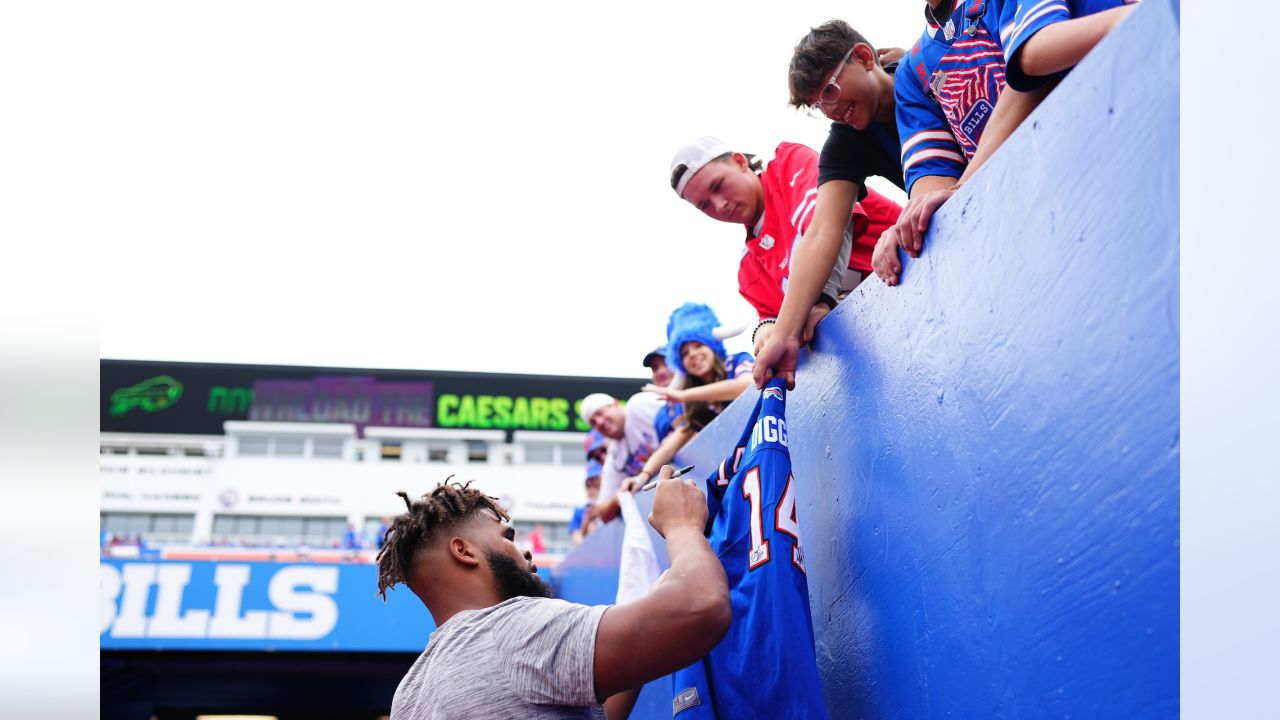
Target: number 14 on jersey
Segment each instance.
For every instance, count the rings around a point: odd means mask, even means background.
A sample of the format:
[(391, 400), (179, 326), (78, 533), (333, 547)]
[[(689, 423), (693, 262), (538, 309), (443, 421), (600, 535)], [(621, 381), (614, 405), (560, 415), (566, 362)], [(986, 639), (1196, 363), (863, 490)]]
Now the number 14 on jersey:
[[(750, 504), (750, 545), (748, 569), (752, 570), (771, 561), (769, 540), (764, 537), (763, 518), (764, 501), (759, 466), (749, 469), (743, 478), (742, 489), (743, 498)], [(793, 539), (792, 562), (801, 572), (805, 572), (803, 552), (796, 508), (793, 477), (788, 472), (787, 480), (773, 516), (774, 525), (777, 532), (784, 533)]]

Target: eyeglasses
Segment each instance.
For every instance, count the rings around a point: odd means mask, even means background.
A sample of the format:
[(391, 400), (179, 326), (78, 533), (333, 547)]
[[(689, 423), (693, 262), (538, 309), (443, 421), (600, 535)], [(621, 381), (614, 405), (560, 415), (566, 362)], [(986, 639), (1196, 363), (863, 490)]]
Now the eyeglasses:
[(852, 46), (845, 54), (837, 65), (828, 79), (819, 92), (815, 104), (810, 106), (810, 115), (815, 117), (826, 116), (826, 106), (832, 105), (839, 100), (842, 90), (836, 81), (837, 77), (850, 58), (853, 48)]

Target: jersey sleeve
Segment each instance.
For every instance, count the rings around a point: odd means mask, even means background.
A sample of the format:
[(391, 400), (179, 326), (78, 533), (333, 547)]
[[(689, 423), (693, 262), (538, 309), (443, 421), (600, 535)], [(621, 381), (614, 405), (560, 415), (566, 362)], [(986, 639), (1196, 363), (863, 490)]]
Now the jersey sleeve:
[(758, 259), (745, 251), (740, 261), (738, 276), (739, 290), (740, 294), (757, 312), (759, 319), (776, 318), (780, 308), (774, 307), (769, 297), (762, 293), (757, 292), (763, 284), (759, 281), (760, 275), (768, 276)]
[(1035, 89), (1051, 78), (1062, 76), (1065, 72), (1045, 76), (1032, 76), (1025, 73), (1021, 66), (1020, 50), (1039, 31), (1052, 24), (1099, 12), (1126, 4), (1126, 0), (1092, 0), (1072, 2), (1065, 0), (1019, 0), (1007, 3), (1001, 22), (1000, 36), (1006, 59), (1006, 81), (1009, 87), (1019, 91), (1027, 91)]
[(750, 375), (752, 371), (754, 362), (753, 356), (749, 353), (745, 352), (738, 352), (730, 356), (727, 363), (727, 374), (730, 380), (746, 375)]
[(1006, 81), (1009, 87), (1019, 91), (1029, 91), (1044, 83), (1050, 76), (1034, 77), (1026, 74), (1021, 68), (1019, 51), (1036, 32), (1052, 24), (1070, 19), (1071, 13), (1066, 0), (1021, 0), (1015, 3), (1009, 3), (1009, 10), (1000, 29), (1000, 37), (1006, 60)]
[(817, 200), (818, 153), (805, 146), (792, 143), (783, 143), (778, 148), (775, 155), (775, 162), (780, 163), (782, 167), (769, 169), (779, 173), (776, 177), (785, 199), (785, 207), (780, 210), (787, 213), (789, 225), (794, 229), (796, 238), (803, 234), (812, 218)]
[(683, 414), (682, 405), (678, 403), (672, 405), (664, 403), (659, 409), (655, 416), (654, 424), (658, 440), (659, 444), (672, 432), (674, 420)]
[(924, 70), (919, 57), (910, 57), (900, 65), (895, 75), (895, 115), (901, 141), (901, 155), (906, 191), (910, 194), (914, 181), (927, 176), (960, 177), (967, 163), (940, 108), (925, 94), (924, 86), (928, 79), (920, 77)]

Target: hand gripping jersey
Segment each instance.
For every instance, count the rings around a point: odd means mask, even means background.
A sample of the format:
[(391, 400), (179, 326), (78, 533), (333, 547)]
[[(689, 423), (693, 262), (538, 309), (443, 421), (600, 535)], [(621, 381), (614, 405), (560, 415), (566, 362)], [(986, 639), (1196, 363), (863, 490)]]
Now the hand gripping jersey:
[(785, 381), (775, 378), (763, 391), (735, 450), (706, 481), (709, 514), (708, 540), (724, 566), (730, 591), (733, 621), (725, 637), (704, 659), (674, 674), (673, 719), (684, 720), (699, 718), (827, 718), (817, 671), (811, 616), (784, 415)]
[(901, 140), (902, 164), (908, 193), (916, 180), (925, 176), (959, 177), (975, 150), (1000, 94), (1006, 85), (1004, 52), (1000, 44), (1000, 33), (1006, 13), (1012, 13), (1014, 3), (1008, 0), (966, 0), (958, 3), (950, 16), (939, 27), (926, 12), (927, 26), (921, 38), (902, 60), (895, 75), (895, 112)]
[(1022, 71), (1018, 52), (1028, 39), (1040, 30), (1054, 23), (1085, 16), (1123, 5), (1137, 0), (1019, 0), (1011, 13), (1012, 19), (1001, 27), (1001, 44), (1004, 50), (1007, 66), (1006, 70), (1008, 86), (1020, 91), (1028, 91), (1036, 88), (1052, 77), (1065, 75), (1064, 71), (1053, 76), (1035, 77), (1027, 75)]
[[(757, 311), (761, 318), (777, 317), (784, 297), (794, 247), (809, 227), (817, 201), (819, 154), (807, 146), (784, 142), (777, 146), (774, 157), (760, 177), (764, 194), (764, 212), (755, 226), (749, 230), (738, 276), (740, 293)], [(867, 197), (854, 205), (852, 220), (852, 249), (847, 267), (868, 275), (871, 271), (871, 254), (882, 232), (896, 222), (901, 210), (897, 203), (867, 188)]]

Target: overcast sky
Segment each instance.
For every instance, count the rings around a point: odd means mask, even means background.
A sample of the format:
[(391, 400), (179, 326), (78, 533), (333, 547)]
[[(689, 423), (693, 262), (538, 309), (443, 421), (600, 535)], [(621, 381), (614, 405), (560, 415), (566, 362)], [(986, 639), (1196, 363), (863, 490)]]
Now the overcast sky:
[(99, 308), (102, 357), (591, 375), (641, 376), (640, 357), (663, 339), (667, 314), (686, 299), (710, 303), (726, 323), (755, 319), (735, 286), (743, 229), (706, 218), (674, 195), (667, 183), (669, 160), (681, 142), (711, 133), (744, 150), (767, 155), (783, 139), (821, 148), (827, 126), (787, 107), (786, 70), (794, 43), (813, 25), (842, 16), (879, 45), (910, 46), (923, 25), (918, 3), (843, 2), (521, 3), (138, 3), (114, 5), (67, 27), (111, 51), (85, 54), (75, 73), (95, 121), (82, 143), (112, 171), (95, 190), (104, 227), (114, 228), (99, 247), (107, 280)]

